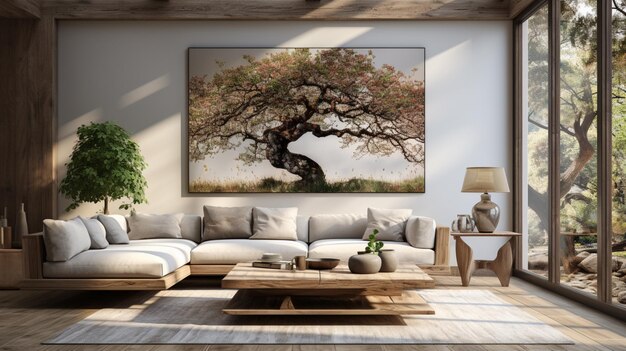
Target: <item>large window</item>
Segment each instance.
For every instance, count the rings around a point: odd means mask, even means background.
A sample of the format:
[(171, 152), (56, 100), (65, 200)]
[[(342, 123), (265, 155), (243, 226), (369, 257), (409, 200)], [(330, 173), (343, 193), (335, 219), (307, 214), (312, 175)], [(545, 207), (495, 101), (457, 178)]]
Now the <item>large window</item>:
[(612, 34), (613, 38), (612, 45), (612, 134), (613, 138), (612, 159), (612, 181), (613, 185), (612, 204), (613, 208), (611, 232), (611, 250), (615, 267), (620, 264), (620, 269), (612, 274), (612, 289), (611, 293), (613, 302), (621, 306), (626, 307), (626, 263), (626, 1), (613, 1), (612, 22)]
[[(515, 20), (516, 39), (516, 81), (517, 154), (518, 174), (516, 187), (518, 191), (516, 228), (524, 234), (517, 268), (520, 275), (546, 287), (557, 290), (611, 311), (619, 311), (609, 305), (626, 308), (626, 0), (547, 0), (535, 3)], [(608, 72), (609, 62), (613, 69)]]
[(549, 81), (548, 28), (548, 6), (544, 5), (522, 24), (522, 60), (523, 68), (522, 72), (523, 96), (523, 115), (526, 117), (523, 124), (524, 134), (524, 142), (527, 152), (524, 162), (525, 183), (523, 187), (526, 192), (525, 219), (526, 229), (527, 259), (525, 267), (531, 271), (547, 278), (548, 258), (548, 232), (550, 225), (550, 219), (548, 189), (548, 135), (549, 113), (548, 99), (549, 95), (548, 86)]
[(559, 262), (561, 266), (560, 273), (560, 281), (571, 287), (590, 294), (597, 294), (597, 241), (597, 186), (598, 182), (597, 171), (597, 105), (597, 7), (594, 0), (563, 0), (561, 2), (560, 41), (560, 124), (559, 128), (560, 152), (559, 158), (560, 162), (559, 189), (560, 203)]

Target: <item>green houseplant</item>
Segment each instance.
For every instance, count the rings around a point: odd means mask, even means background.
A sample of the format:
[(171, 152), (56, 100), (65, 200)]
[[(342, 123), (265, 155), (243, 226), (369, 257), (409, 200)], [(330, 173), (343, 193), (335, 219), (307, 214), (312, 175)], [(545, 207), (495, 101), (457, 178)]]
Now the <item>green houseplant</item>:
[(133, 205), (147, 202), (144, 190), (147, 184), (142, 172), (147, 166), (138, 146), (123, 128), (113, 122), (93, 123), (87, 125), (83, 125), (77, 129), (78, 141), (74, 147), (67, 166), (67, 174), (61, 182), (59, 191), (73, 201), (65, 210), (68, 211), (74, 209), (84, 202), (96, 203), (104, 201), (103, 213), (108, 214), (110, 201), (126, 198), (130, 201), (121, 205), (119, 209), (129, 209)]
[(369, 235), (368, 240), (369, 238), (368, 244), (364, 250), (368, 253), (379, 254), (379, 253), (384, 245), (385, 244), (381, 241), (377, 240), (377, 234), (380, 232), (376, 229), (374, 229), (372, 233), (372, 234)]

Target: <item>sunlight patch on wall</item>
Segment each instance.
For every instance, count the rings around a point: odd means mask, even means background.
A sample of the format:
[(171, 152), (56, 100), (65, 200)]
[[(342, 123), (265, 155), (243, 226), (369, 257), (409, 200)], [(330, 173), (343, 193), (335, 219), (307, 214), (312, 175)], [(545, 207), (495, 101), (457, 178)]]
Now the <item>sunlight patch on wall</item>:
[(278, 47), (297, 47), (301, 46), (312, 47), (339, 47), (359, 37), (372, 30), (372, 27), (351, 27), (347, 28), (341, 27), (322, 27), (309, 30), (290, 39), (278, 45)]
[(166, 88), (170, 83), (170, 78), (168, 74), (166, 74), (149, 82), (121, 96), (119, 103), (120, 108), (124, 108), (129, 106), (159, 91)]
[(170, 200), (173, 196), (180, 196), (181, 182), (181, 148), (182, 142), (180, 130), (181, 126), (181, 113), (176, 113), (148, 127), (133, 135), (133, 139), (139, 144), (141, 152), (148, 166), (144, 172), (148, 185), (145, 193), (150, 204), (138, 206), (137, 209), (141, 212), (142, 206), (146, 206), (144, 211), (148, 212), (156, 207), (167, 207)]

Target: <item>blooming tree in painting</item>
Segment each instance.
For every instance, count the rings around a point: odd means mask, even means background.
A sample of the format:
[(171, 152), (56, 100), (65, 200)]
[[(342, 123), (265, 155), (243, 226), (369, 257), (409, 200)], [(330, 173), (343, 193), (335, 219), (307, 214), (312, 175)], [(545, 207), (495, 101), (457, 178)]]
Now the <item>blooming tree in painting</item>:
[(375, 67), (373, 53), (363, 54), (351, 49), (329, 49), (314, 51), (306, 49), (293, 49), (270, 54), (259, 59), (245, 55), (246, 64), (230, 68), (222, 67), (213, 77), (192, 76), (189, 83), (189, 149), (191, 161), (201, 160), (208, 156), (245, 145), (238, 158), (246, 164), (268, 160), (272, 166), (299, 176), (304, 184), (326, 183), (325, 172), (316, 161), (304, 155), (290, 152), (289, 145), (309, 133), (318, 138), (334, 136), (340, 139), (343, 147), (355, 146), (355, 158), (366, 154), (386, 156), (399, 151), (408, 162), (419, 164), (424, 163), (424, 82), (416, 80), (388, 65)]

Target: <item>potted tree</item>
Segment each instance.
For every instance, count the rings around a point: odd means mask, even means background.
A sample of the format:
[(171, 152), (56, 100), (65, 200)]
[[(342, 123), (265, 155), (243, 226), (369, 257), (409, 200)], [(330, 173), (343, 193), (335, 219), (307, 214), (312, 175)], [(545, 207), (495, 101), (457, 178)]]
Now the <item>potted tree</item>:
[(147, 184), (142, 172), (147, 166), (138, 146), (123, 128), (113, 122), (93, 123), (87, 125), (83, 125), (77, 129), (78, 140), (67, 164), (67, 174), (60, 184), (60, 192), (72, 200), (66, 211), (74, 209), (84, 202), (98, 203), (104, 201), (103, 214), (109, 214), (109, 201), (125, 198), (131, 201), (122, 204), (119, 208), (128, 210), (133, 205), (147, 202), (144, 190)]

